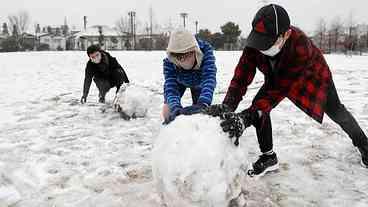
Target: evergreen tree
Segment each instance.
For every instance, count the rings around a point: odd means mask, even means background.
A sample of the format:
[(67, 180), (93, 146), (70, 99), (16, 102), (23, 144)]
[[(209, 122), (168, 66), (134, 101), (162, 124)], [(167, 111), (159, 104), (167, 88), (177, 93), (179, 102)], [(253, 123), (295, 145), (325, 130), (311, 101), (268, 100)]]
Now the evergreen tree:
[(8, 36), (9, 34), (8, 26), (7, 23), (3, 23), (2, 30), (2, 34)]
[(35, 28), (35, 33), (39, 34), (41, 31), (40, 24), (37, 24)]
[(47, 33), (52, 34), (52, 30), (51, 26), (47, 26)]
[(210, 30), (206, 29), (200, 29), (197, 35), (195, 36), (198, 38), (202, 40), (204, 40), (210, 42), (211, 42), (212, 34)]
[(61, 36), (62, 33), (60, 28), (58, 26), (56, 29), (56, 36)]
[(99, 45), (102, 47), (104, 44), (104, 37), (103, 33), (102, 26), (98, 26), (99, 38), (98, 37)]
[(67, 36), (69, 33), (69, 29), (68, 25), (63, 25), (62, 28), (62, 32), (63, 36)]
[(225, 43), (227, 43), (230, 45), (230, 49), (232, 49), (234, 44), (237, 43), (239, 37), (241, 33), (241, 30), (239, 29), (239, 25), (238, 25), (233, 22), (229, 22), (222, 26), (221, 25), (221, 30), (223, 34), (225, 39)]
[(211, 42), (212, 46), (216, 49), (223, 49), (224, 47), (225, 42), (225, 38), (224, 35), (218, 32), (216, 33), (214, 33), (211, 38)]
[(13, 37), (18, 38), (19, 35), (17, 26), (15, 25), (13, 25), (13, 29), (12, 34)]

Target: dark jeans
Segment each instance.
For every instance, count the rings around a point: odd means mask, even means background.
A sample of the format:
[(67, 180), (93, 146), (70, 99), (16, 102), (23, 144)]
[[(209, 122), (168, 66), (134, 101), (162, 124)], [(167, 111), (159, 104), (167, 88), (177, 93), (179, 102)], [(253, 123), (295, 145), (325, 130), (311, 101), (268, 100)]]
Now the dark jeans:
[(103, 97), (104, 98), (109, 90), (113, 87), (114, 87), (108, 80), (99, 78), (93, 78), (94, 83), (95, 82), (97, 89), (98, 87), (99, 93), (99, 97)]
[[(190, 88), (192, 99), (193, 104), (196, 104), (199, 98), (201, 91), (202, 90), (198, 87), (193, 87), (191, 88)], [(181, 84), (178, 84), (178, 89), (180, 97), (182, 97), (184, 95), (185, 91), (187, 88), (187, 87)], [(167, 103), (166, 98), (166, 96), (164, 101), (165, 105)]]
[[(327, 100), (325, 108), (325, 113), (346, 132), (352, 140), (354, 146), (358, 147), (367, 145), (368, 141), (366, 136), (361, 128), (357, 122), (352, 115), (345, 107), (340, 101), (334, 83), (332, 81), (328, 89)], [(256, 128), (257, 136), (261, 152), (266, 152), (272, 150), (273, 146), (272, 135), (272, 126), (271, 122), (270, 115), (264, 115), (263, 113), (263, 117), (254, 125)], [(255, 97), (262, 96), (263, 90), (260, 90)]]

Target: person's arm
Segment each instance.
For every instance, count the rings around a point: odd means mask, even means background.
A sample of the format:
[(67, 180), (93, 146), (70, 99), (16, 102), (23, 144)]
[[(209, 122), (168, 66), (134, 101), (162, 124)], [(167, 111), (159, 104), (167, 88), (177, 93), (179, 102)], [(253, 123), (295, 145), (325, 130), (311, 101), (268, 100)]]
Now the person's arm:
[(111, 66), (114, 70), (118, 70), (121, 75), (121, 78), (124, 83), (129, 83), (129, 80), (127, 75), (125, 71), (121, 65), (120, 65), (116, 59), (117, 58), (111, 57), (110, 62), (111, 60)]
[[(269, 89), (262, 88), (261, 90), (264, 90), (264, 94), (260, 98), (253, 101), (250, 109), (260, 111), (263, 113), (270, 113), (272, 109), (276, 107), (286, 96), (286, 90), (289, 95), (298, 96), (299, 90), (299, 86), (303, 86), (307, 82), (306, 78), (309, 77), (312, 72), (312, 64), (314, 59), (317, 58), (313, 54), (313, 50), (311, 40), (304, 35), (299, 35), (291, 44), (290, 48), (284, 48), (290, 50), (291, 59), (295, 60), (291, 64), (288, 69), (288, 77), (280, 80), (279, 84), (282, 85), (282, 89), (280, 87)], [(288, 40), (292, 42), (292, 39)]]
[(91, 69), (89, 67), (88, 62), (87, 65), (85, 69), (85, 74), (83, 90), (83, 97), (87, 98), (89, 91), (93, 76)]
[(241, 57), (235, 69), (234, 75), (232, 79), (224, 100), (223, 99), (223, 104), (229, 106), (232, 111), (235, 111), (243, 97), (246, 93), (248, 86), (253, 81), (256, 71), (256, 55), (254, 49), (245, 48)]
[(203, 104), (207, 106), (211, 105), (213, 97), (214, 90), (216, 86), (216, 74), (217, 70), (215, 62), (215, 58), (214, 56), (212, 47), (206, 42), (203, 42), (204, 45), (202, 50), (203, 54), (203, 58), (201, 66), (202, 66), (202, 71), (201, 92), (198, 101), (199, 104)]
[(163, 62), (164, 83), (164, 95), (168, 105), (169, 105), (170, 111), (174, 111), (182, 107), (180, 100), (180, 94), (178, 89), (178, 85), (176, 79), (177, 76), (176, 73), (174, 64), (172, 63), (166, 58)]
[(122, 77), (123, 75), (123, 80), (125, 83), (129, 83), (130, 82), (126, 73), (124, 69), (122, 68), (121, 67)]

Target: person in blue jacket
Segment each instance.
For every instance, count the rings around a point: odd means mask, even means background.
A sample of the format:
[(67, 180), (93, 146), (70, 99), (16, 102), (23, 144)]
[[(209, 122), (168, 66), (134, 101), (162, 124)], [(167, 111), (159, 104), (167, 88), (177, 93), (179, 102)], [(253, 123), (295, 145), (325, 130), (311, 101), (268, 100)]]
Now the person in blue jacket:
[[(197, 39), (188, 31), (183, 30), (177, 30), (171, 34), (167, 50), (167, 58), (165, 58), (163, 62), (164, 84), (164, 104), (162, 114), (165, 124), (167, 124), (174, 120), (179, 115), (189, 115), (199, 113), (204, 108), (211, 104), (216, 83), (216, 74), (217, 70), (212, 47), (208, 42)], [(188, 87), (191, 92), (193, 104), (190, 106), (183, 107), (181, 104), (181, 98)]]

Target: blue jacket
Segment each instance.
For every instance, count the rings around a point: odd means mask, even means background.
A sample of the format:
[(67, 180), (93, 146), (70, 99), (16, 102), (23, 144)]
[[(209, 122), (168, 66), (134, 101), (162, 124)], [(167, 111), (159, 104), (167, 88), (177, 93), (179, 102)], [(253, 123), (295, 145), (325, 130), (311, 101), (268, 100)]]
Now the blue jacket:
[(180, 94), (178, 88), (178, 84), (181, 84), (188, 88), (199, 87), (201, 92), (198, 99), (198, 103), (202, 103), (207, 105), (211, 104), (216, 83), (216, 75), (217, 69), (215, 63), (215, 58), (213, 54), (213, 50), (211, 46), (207, 41), (197, 40), (199, 47), (203, 54), (202, 62), (199, 70), (186, 70), (178, 69), (176, 65), (167, 58), (164, 59), (163, 64), (163, 71), (165, 80), (164, 85), (164, 97), (167, 104), (168, 104), (171, 112), (176, 109), (182, 107), (180, 100), (181, 100)]

